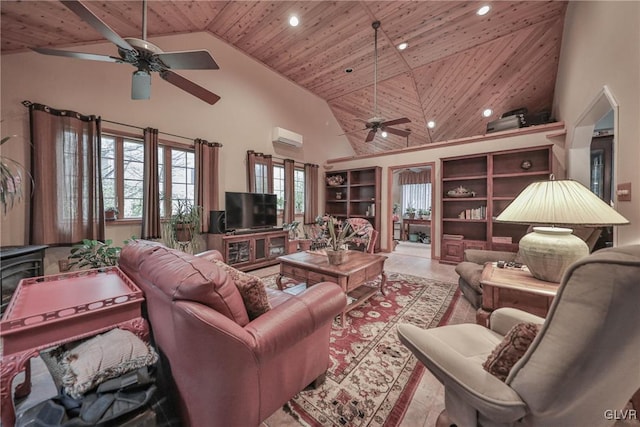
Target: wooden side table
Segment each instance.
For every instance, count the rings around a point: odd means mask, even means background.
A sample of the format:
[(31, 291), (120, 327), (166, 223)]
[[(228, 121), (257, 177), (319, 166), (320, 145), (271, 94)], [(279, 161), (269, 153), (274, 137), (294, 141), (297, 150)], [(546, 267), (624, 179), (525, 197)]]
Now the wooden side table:
[(539, 316), (545, 317), (558, 289), (559, 283), (542, 281), (534, 278), (526, 267), (518, 268), (507, 267), (503, 268), (498, 268), (496, 263), (486, 263), (481, 277), (482, 293), (482, 307), (478, 309), (476, 316), (477, 323), (487, 326), (490, 314), (495, 309), (503, 307), (511, 307), (520, 309)]
[(11, 394), (12, 381), (20, 371), (25, 370), (25, 382), (16, 388), (16, 396), (26, 396), (30, 391), (30, 358), (37, 356), (40, 350), (95, 335), (117, 327), (131, 331), (144, 340), (148, 339), (148, 327), (141, 315), (141, 305), (144, 300), (141, 290), (116, 266), (104, 269), (86, 270), (62, 274), (24, 279), (19, 284), (0, 323), (0, 336), (3, 341), (3, 352), (0, 374), (0, 403), (2, 426), (13, 426), (15, 419), (15, 411)]

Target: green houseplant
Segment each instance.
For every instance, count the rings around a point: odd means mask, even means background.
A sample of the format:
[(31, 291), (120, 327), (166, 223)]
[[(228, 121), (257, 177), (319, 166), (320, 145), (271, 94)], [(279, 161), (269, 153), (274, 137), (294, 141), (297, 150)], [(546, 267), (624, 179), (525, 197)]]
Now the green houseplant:
[(118, 260), (120, 255), (121, 247), (116, 246), (112, 246), (112, 240), (106, 240), (103, 242), (96, 240), (83, 239), (81, 243), (73, 246), (70, 252), (68, 268), (76, 266), (79, 268), (97, 268), (117, 265)]
[(166, 224), (165, 239), (168, 246), (176, 248), (183, 248), (189, 244), (193, 247), (197, 246), (202, 220), (202, 206), (193, 205), (188, 199), (175, 199), (175, 210)]
[[(23, 174), (29, 175), (22, 164), (12, 159), (5, 156), (0, 156), (0, 202), (5, 215), (14, 205), (22, 199), (22, 182)], [(0, 147), (12, 138), (12, 136), (8, 136), (0, 139)]]
[(343, 263), (346, 255), (347, 245), (353, 239), (356, 234), (356, 232), (348, 222), (340, 221), (330, 215), (324, 219), (323, 229), (324, 227), (326, 231), (325, 236), (327, 246), (325, 250), (330, 264), (338, 265)]
[(117, 219), (117, 215), (119, 214), (119, 211), (117, 207), (109, 207), (105, 209), (105, 221), (113, 221)]

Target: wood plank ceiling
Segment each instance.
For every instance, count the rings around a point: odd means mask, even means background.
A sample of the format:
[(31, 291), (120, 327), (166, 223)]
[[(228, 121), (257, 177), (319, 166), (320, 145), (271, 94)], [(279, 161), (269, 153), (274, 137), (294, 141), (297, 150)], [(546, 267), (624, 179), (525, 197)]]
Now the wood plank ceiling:
[[(477, 16), (476, 9), (485, 3), (463, 1), (215, 1), (154, 0), (148, 2), (148, 37), (198, 31), (210, 32), (326, 100), (358, 155), (483, 134), (488, 121), (497, 119), (504, 112), (523, 107), (534, 113), (551, 109), (561, 43), (566, 1), (488, 1), (492, 9), (486, 16)], [(3, 1), (1, 5), (1, 48), (3, 54), (35, 47), (62, 47), (104, 41), (99, 34), (57, 1)], [(122, 37), (139, 37), (142, 32), (142, 1), (100, 1), (84, 3)], [(370, 23), (381, 20), (378, 50), (378, 115), (388, 119), (408, 117), (412, 123), (398, 127), (412, 130), (408, 138), (391, 135), (384, 139), (378, 132), (373, 142), (366, 143), (362, 120), (373, 117), (374, 33)], [(298, 27), (289, 27), (288, 18), (295, 14), (301, 20)], [(494, 114), (489, 118), (482, 117), (484, 108), (493, 108)], [(403, 41), (409, 44), (402, 52), (395, 47)], [(429, 119), (436, 122), (435, 129), (427, 129)]]

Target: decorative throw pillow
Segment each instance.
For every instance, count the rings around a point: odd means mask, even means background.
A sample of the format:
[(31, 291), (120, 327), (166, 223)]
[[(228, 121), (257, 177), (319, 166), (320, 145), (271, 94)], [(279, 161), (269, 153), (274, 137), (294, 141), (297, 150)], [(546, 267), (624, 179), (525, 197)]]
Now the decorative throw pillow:
[(131, 332), (117, 328), (92, 338), (65, 352), (61, 362), (64, 374), (62, 380), (65, 392), (73, 398), (81, 398), (84, 393), (108, 379), (115, 378), (123, 374), (154, 363), (158, 360), (158, 355), (149, 345), (141, 340)]
[(483, 368), (501, 380), (505, 381), (511, 369), (527, 350), (539, 331), (541, 326), (533, 323), (519, 323), (510, 329), (502, 341), (492, 352), (483, 364)]
[(227, 272), (236, 285), (241, 295), (250, 320), (253, 320), (271, 309), (271, 306), (263, 283), (260, 278), (240, 271), (218, 260), (212, 260), (213, 263)]

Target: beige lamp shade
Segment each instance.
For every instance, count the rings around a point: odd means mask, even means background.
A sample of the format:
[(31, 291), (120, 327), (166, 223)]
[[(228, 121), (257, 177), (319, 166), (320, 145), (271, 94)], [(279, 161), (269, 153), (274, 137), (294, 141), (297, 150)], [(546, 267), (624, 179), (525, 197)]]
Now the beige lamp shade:
[(502, 213), (497, 217), (495, 221), (529, 224), (543, 224), (552, 226), (535, 227), (533, 232), (526, 235), (519, 242), (520, 253), (533, 276), (541, 280), (553, 282), (560, 282), (565, 271), (571, 264), (589, 253), (586, 243), (572, 234), (570, 228), (553, 227), (557, 225), (603, 226), (628, 224), (630, 222), (579, 182), (571, 180), (551, 180), (542, 182), (535, 182), (526, 187)]
[(526, 187), (506, 209), (495, 220), (499, 222), (512, 222), (528, 224), (563, 225), (597, 226), (620, 225), (630, 222), (579, 182), (572, 180), (548, 180), (550, 181), (535, 182)]

